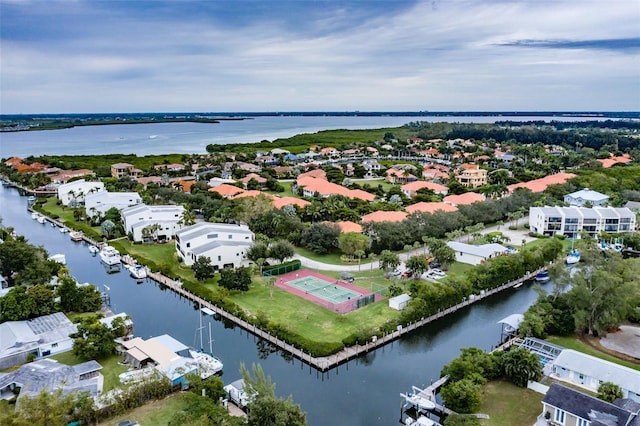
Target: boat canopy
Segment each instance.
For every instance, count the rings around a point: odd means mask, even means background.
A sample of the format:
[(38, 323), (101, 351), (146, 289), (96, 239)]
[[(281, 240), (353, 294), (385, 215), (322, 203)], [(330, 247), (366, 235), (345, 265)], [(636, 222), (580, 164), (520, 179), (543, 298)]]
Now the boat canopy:
[(519, 326), (523, 320), (523, 314), (511, 314), (511, 315), (498, 321), (498, 324), (504, 324), (510, 327), (514, 330), (518, 330)]

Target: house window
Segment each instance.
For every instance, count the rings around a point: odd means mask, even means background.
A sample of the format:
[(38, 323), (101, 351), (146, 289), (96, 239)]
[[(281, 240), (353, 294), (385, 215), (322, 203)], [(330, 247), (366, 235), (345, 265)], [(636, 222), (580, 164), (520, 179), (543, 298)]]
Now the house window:
[(554, 417), (554, 421), (555, 421), (563, 425), (565, 424), (565, 411), (561, 410), (556, 408), (555, 414)]
[(589, 426), (590, 422), (584, 419), (580, 418), (578, 418), (577, 421), (577, 426)]
[(218, 234), (208, 234), (207, 237), (209, 239), (216, 239), (218, 238)]
[(221, 261), (221, 256), (218, 256), (218, 261)]
[(228, 237), (228, 239), (232, 239), (233, 235), (231, 233)]
[(51, 348), (54, 348), (58, 347), (58, 343), (52, 343)]

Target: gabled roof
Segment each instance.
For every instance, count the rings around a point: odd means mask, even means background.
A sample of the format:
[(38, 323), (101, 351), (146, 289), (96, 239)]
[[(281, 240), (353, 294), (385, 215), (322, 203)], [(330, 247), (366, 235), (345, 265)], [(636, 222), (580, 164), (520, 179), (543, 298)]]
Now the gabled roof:
[(609, 199), (609, 196), (601, 193), (597, 191), (585, 188), (567, 195), (564, 197), (571, 197), (575, 199), (581, 198), (586, 201), (591, 201), (591, 202), (604, 200)]
[(595, 378), (604, 382), (612, 382), (623, 388), (640, 395), (640, 372), (624, 366), (569, 349), (564, 349), (554, 362), (555, 366), (564, 368)]
[[(591, 422), (591, 424), (600, 425), (627, 425), (633, 414), (615, 405), (572, 389), (557, 383), (553, 383), (548, 390), (542, 401), (546, 404), (560, 409), (569, 413), (575, 416)], [(605, 422), (607, 418), (611, 422)]]
[(287, 205), (295, 205), (299, 207), (303, 208), (312, 203), (308, 201), (303, 199), (292, 197), (286, 196), (284, 197), (274, 197), (272, 202), (275, 208), (280, 209)]
[(407, 218), (407, 213), (400, 211), (376, 211), (369, 214), (362, 216), (362, 222), (400, 222)]
[(244, 190), (235, 186), (223, 183), (215, 187), (208, 189), (209, 192), (216, 192), (224, 197), (231, 197), (240, 193), (244, 192)]
[(453, 212), (458, 210), (457, 207), (447, 203), (441, 202), (420, 202), (415, 204), (407, 206), (405, 210), (410, 214), (416, 212), (429, 213), (433, 214), (437, 211), (448, 212)]
[(342, 221), (338, 222), (334, 222), (340, 229), (341, 233), (356, 232), (360, 233), (364, 230), (363, 229), (361, 225), (351, 221)]

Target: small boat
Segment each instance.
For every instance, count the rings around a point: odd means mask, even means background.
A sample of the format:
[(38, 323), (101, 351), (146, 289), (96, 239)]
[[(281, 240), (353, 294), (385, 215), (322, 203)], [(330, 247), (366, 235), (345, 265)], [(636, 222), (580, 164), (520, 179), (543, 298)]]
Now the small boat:
[(41, 224), (45, 224), (46, 222), (46, 220), (44, 216), (39, 216), (35, 219)]
[(64, 227), (60, 227), (59, 230), (62, 233), (67, 233), (68, 231), (68, 229)]
[(70, 239), (75, 242), (77, 242), (82, 241), (83, 237), (83, 233), (80, 231), (72, 231), (74, 232), (70, 232)]
[(89, 245), (89, 247), (88, 249), (90, 253), (94, 256), (95, 256), (99, 253), (100, 249), (97, 246), (93, 245)]
[(546, 282), (550, 280), (549, 272), (545, 269), (535, 275), (534, 279), (538, 282)]
[(41, 216), (36, 212), (32, 212), (31, 214), (31, 218), (35, 220), (39, 218), (37, 217)]
[(407, 394), (401, 394), (399, 395), (405, 399), (405, 404), (412, 406), (419, 411), (426, 411), (433, 410), (436, 406), (434, 402), (427, 398), (423, 396), (423, 390), (417, 387), (412, 386), (412, 392), (408, 392)]
[(28, 202), (32, 203), (36, 202), (36, 197), (32, 195), (33, 196), (29, 196), (28, 198)]
[(436, 423), (430, 419), (424, 416), (420, 415), (415, 419), (408, 417), (405, 419), (404, 424), (407, 426), (432, 426), (436, 425)]
[(110, 246), (106, 245), (100, 250), (99, 254), (101, 261), (110, 266), (115, 265), (119, 265), (121, 262), (121, 257), (119, 252), (114, 248)]
[(132, 265), (127, 267), (130, 273), (130, 276), (138, 280), (142, 280), (146, 278), (147, 278), (147, 269), (145, 266), (141, 265)]
[(568, 265), (573, 265), (579, 262), (581, 258), (579, 251), (573, 250), (565, 257), (565, 263)]
[(49, 257), (49, 260), (55, 261), (64, 265), (66, 265), (66, 256), (63, 254), (56, 254)]

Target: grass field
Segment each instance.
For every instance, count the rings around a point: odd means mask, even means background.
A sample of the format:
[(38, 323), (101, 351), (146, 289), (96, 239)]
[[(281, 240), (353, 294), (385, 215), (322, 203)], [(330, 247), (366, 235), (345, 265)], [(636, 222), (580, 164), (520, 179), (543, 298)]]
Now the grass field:
[[(104, 377), (104, 383), (103, 392), (106, 392), (120, 386), (119, 375), (128, 370), (127, 366), (119, 365), (120, 357), (116, 355), (113, 355), (108, 358), (98, 360), (98, 363), (103, 367), (100, 372)], [(72, 351), (67, 352), (52, 356), (51, 358), (67, 365), (75, 365), (84, 362), (84, 361), (76, 357)]]
[(481, 424), (485, 426), (500, 426), (531, 425), (535, 423), (537, 417), (542, 411), (542, 402), (543, 395), (528, 389), (518, 387), (506, 381), (491, 381), (482, 388), (482, 404), (480, 412), (487, 414), (491, 417), (487, 420), (481, 420)]
[(570, 349), (578, 351), (612, 362), (640, 371), (640, 363), (634, 363), (614, 356), (598, 350), (595, 348), (585, 343), (577, 337), (571, 336), (550, 336), (545, 339), (551, 343)]
[(101, 426), (116, 426), (117, 424), (126, 420), (135, 421), (144, 426), (166, 426), (171, 418), (176, 412), (188, 409), (187, 401), (182, 398), (182, 393), (174, 393), (161, 400), (153, 401), (136, 408), (124, 414), (119, 415), (97, 424)]

